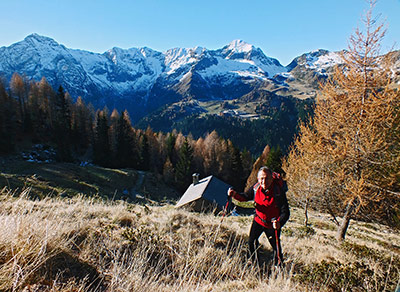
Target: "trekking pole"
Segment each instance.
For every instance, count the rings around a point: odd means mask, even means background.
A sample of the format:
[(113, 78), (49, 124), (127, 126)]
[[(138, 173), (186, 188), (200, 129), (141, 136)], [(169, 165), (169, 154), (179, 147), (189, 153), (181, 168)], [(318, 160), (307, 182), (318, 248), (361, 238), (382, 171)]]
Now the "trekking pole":
[(225, 206), (224, 210), (222, 215), (221, 222), (222, 223), (225, 216), (226, 215), (229, 204), (229, 196), (228, 196), (226, 205)]
[(278, 235), (278, 231), (279, 230), (275, 229), (275, 235), (276, 239), (277, 251), (278, 261), (278, 265), (281, 266), (281, 260), (280, 256), (279, 243)]
[(227, 202), (223, 211), (222, 217), (221, 220), (220, 224), (221, 223), (222, 223), (224, 218), (226, 214), (228, 209), (230, 196), (229, 197), (229, 192), (231, 188), (232, 187), (228, 188), (227, 193)]
[[(281, 262), (280, 253), (279, 245), (278, 230), (275, 228), (274, 227), (275, 231), (276, 245), (276, 249), (278, 261), (278, 266), (281, 266)], [(272, 218), (271, 221), (276, 221), (276, 219), (274, 218)]]

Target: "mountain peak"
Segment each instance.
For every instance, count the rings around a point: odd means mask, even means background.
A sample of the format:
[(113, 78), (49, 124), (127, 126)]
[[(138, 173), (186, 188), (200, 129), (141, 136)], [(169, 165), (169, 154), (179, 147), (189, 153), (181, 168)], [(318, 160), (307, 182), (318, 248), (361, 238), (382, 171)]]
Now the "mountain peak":
[(249, 52), (253, 50), (254, 48), (254, 46), (242, 40), (238, 39), (236, 40), (232, 40), (234, 41), (230, 42), (226, 48), (226, 49), (235, 51), (236, 52), (240, 53), (245, 52)]
[(43, 36), (36, 33), (29, 34), (31, 35), (26, 36), (24, 40), (28, 41), (31, 40), (42, 42), (55, 42), (55, 40), (49, 37)]
[(25, 38), (23, 42), (20, 43), (26, 42), (29, 46), (36, 47), (44, 47), (48, 46), (53, 47), (59, 47), (57, 46), (65, 47), (58, 43), (53, 39), (49, 37), (43, 36), (36, 33), (32, 33), (26, 37)]

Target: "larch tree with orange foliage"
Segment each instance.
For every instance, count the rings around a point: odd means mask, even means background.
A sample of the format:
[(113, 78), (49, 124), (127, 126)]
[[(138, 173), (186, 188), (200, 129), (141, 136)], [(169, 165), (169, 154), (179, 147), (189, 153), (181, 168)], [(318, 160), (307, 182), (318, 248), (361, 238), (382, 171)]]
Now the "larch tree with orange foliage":
[(400, 93), (398, 86), (393, 85), (389, 59), (380, 54), (380, 44), (385, 34), (384, 26), (377, 23), (371, 14), (376, 1), (370, 1), (370, 8), (364, 17), (365, 31), (357, 29), (350, 39), (349, 50), (342, 55), (344, 65), (336, 68), (333, 74), (322, 87), (316, 104), (314, 116), (307, 125), (302, 125), (299, 136), (292, 147), (284, 167), (287, 174), (288, 183), (296, 197), (314, 198), (320, 208), (327, 208), (334, 214), (344, 215), (338, 229), (336, 238), (340, 241), (344, 240), (350, 220), (357, 212), (369, 212), (369, 218), (381, 216), (383, 210), (377, 206), (386, 206), (385, 201), (399, 202), (400, 155), (399, 126)]

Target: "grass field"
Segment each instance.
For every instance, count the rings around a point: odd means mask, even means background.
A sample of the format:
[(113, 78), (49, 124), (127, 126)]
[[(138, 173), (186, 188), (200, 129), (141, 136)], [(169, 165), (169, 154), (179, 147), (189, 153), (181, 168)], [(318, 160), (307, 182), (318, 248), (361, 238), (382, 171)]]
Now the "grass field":
[[(81, 166), (75, 163), (32, 163), (19, 158), (11, 157), (0, 161), (0, 187), (6, 187), (13, 190), (21, 190), (27, 188), (31, 188), (30, 195), (32, 197), (42, 198), (46, 196), (75, 196), (79, 194), (83, 194), (87, 196), (99, 196), (103, 198), (116, 199), (134, 199), (136, 192), (151, 199), (156, 199), (159, 201), (165, 197), (175, 199), (180, 195), (178, 193), (164, 184), (161, 179), (149, 173), (141, 172), (131, 169), (115, 169), (105, 168), (94, 165)], [(144, 176), (143, 183), (137, 186), (138, 181), (141, 175)], [(163, 190), (162, 195), (159, 190)]]
[[(169, 195), (166, 187), (155, 176), (130, 170), (112, 170), (91, 166), (81, 167), (70, 164), (41, 164), (36, 167), (20, 161), (1, 169), (2, 185), (0, 197), (0, 291), (222, 291), (395, 291), (400, 283), (400, 232), (378, 224), (352, 221), (345, 242), (340, 244), (335, 239), (336, 226), (328, 215), (312, 211), (309, 215), (309, 226), (304, 226), (303, 209), (291, 206), (291, 219), (282, 230), (282, 247), (285, 257), (285, 267), (281, 269), (272, 268), (270, 261), (272, 253), (264, 234), (261, 238), (260, 263), (256, 265), (249, 264), (247, 254), (247, 238), (252, 216), (226, 216), (222, 223), (220, 217), (209, 214), (194, 213), (174, 208), (173, 202), (160, 199)], [(125, 188), (133, 188), (136, 192), (141, 177), (140, 192), (147, 200), (129, 202), (113, 196)]]
[(270, 267), (271, 251), (264, 234), (260, 241), (262, 245), (260, 265), (249, 265), (247, 259), (247, 234), (252, 218), (245, 216), (227, 216), (221, 224), (221, 219), (210, 214), (201, 214), (175, 209), (173, 205), (155, 206), (131, 204), (121, 201), (105, 201), (80, 197), (68, 198), (45, 198), (41, 200), (30, 200), (28, 189), (17, 195), (3, 189), (0, 204), (0, 227), (3, 231), (0, 236), (0, 291), (230, 291), (330, 291), (394, 291), (399, 282), (400, 262), (400, 235), (387, 227), (354, 221), (344, 244), (339, 244), (334, 238), (335, 227), (324, 214), (312, 213), (310, 217), (311, 226), (302, 226), (302, 210), (292, 207), (292, 217), (283, 230), (282, 245), (286, 260), (285, 269), (279, 270)]

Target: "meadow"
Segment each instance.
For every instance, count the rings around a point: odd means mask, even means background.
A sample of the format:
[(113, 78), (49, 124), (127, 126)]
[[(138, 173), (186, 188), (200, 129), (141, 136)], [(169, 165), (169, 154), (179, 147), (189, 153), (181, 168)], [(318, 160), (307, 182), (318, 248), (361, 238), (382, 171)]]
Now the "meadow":
[(252, 220), (252, 216), (226, 216), (221, 223), (221, 217), (210, 214), (193, 213), (183, 209), (176, 209), (172, 203), (128, 203), (124, 201), (77, 195), (70, 198), (57, 196), (32, 199), (31, 188), (12, 190), (5, 187), (0, 191), (0, 291), (277, 291), (384, 291), (394, 291), (400, 286), (400, 236), (398, 232), (382, 225), (353, 220), (344, 243), (338, 243), (335, 238), (336, 227), (328, 215), (312, 211), (309, 215), (309, 226), (304, 226), (303, 209), (291, 206), (292, 215), (282, 232), (282, 248), (285, 255), (285, 266), (281, 270), (270, 265), (271, 250), (264, 234), (261, 238), (260, 263), (254, 266), (247, 261), (247, 234)]

